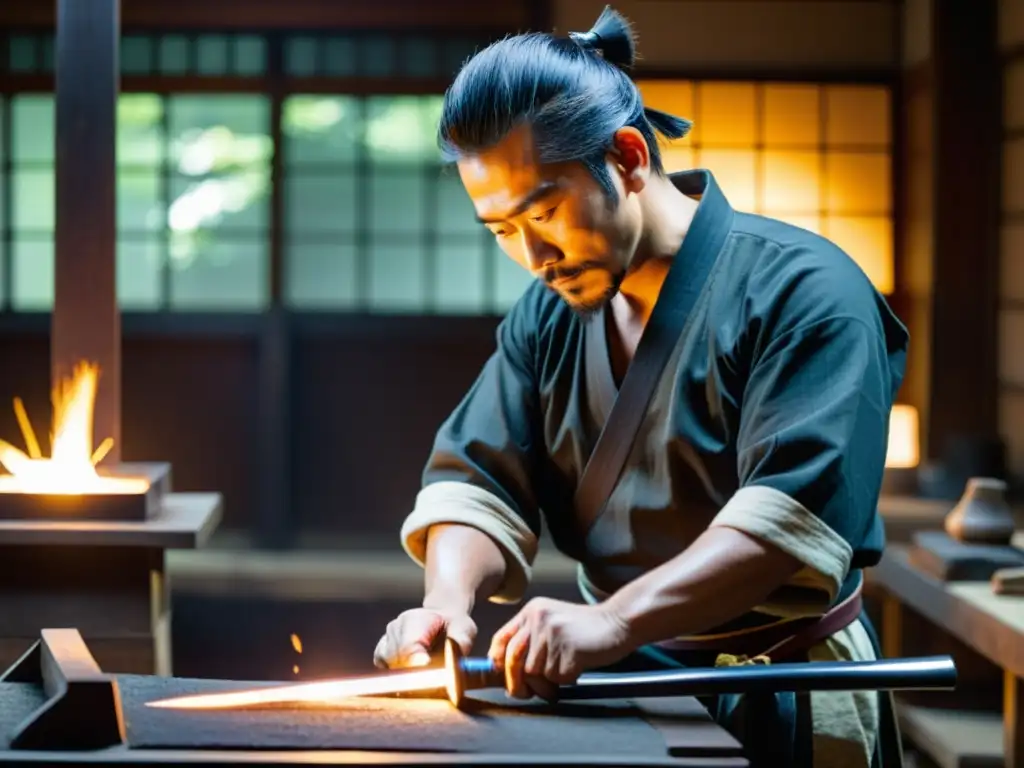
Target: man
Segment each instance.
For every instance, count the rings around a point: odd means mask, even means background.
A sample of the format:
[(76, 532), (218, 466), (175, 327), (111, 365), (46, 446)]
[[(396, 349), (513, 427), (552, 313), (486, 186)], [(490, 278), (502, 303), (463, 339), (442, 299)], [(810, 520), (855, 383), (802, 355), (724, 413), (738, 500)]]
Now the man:
[[(496, 351), (437, 436), (417, 501), (401, 532), (406, 551), (425, 568), (425, 601), (390, 623), (374, 654), (378, 666), (420, 665), (445, 633), (468, 651), (477, 632), (471, 616), (476, 601), (516, 602), (525, 594), (543, 517), (557, 547), (578, 561), (583, 604), (533, 599), (491, 639), (489, 654), (504, 667), (512, 696), (548, 695), (586, 670), (611, 667), (714, 664), (720, 654), (767, 655), (778, 661), (874, 658), (878, 647), (858, 605), (862, 569), (877, 563), (885, 540), (876, 508), (884, 464), (890, 408), (903, 376), (908, 334), (860, 269), (830, 241), (777, 221), (733, 211), (709, 172), (663, 173), (655, 131), (677, 138), (689, 129), (688, 122), (645, 108), (625, 69), (634, 61), (633, 41), (627, 22), (607, 8), (591, 32), (564, 39), (544, 34), (519, 35), (497, 42), (467, 62), (446, 95), (439, 133), (481, 220), (509, 255), (538, 278), (499, 326)], [(710, 712), (745, 744), (755, 765), (811, 765), (831, 765), (879, 765), (879, 730), (890, 723), (886, 697), (870, 693), (812, 693), (810, 709), (795, 695), (724, 697), (707, 701)], [(610, 414), (627, 421), (630, 411), (615, 406), (664, 343), (669, 355), (635, 433), (626, 440), (625, 465), (603, 476), (608, 492), (587, 520), (579, 485)], [(670, 327), (675, 312), (679, 331), (667, 341), (648, 329)], [(597, 469), (587, 482), (590, 492), (603, 481)]]

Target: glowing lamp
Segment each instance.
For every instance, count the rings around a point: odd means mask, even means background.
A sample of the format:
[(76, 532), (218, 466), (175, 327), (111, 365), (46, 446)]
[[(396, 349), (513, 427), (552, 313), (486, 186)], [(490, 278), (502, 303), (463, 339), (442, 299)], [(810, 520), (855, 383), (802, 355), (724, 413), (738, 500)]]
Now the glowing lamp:
[(891, 413), (887, 452), (885, 464), (887, 469), (912, 469), (917, 467), (920, 459), (919, 452), (919, 417), (918, 410), (911, 405), (899, 404), (893, 406)]

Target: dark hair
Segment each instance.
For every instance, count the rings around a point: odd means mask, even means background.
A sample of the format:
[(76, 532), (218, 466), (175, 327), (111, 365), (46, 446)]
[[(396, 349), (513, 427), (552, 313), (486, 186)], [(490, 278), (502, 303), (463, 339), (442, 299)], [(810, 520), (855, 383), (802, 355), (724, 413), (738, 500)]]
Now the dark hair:
[(445, 94), (437, 138), (443, 157), (448, 161), (492, 147), (523, 122), (530, 124), (541, 163), (581, 161), (614, 201), (615, 192), (604, 161), (616, 131), (628, 125), (638, 130), (647, 142), (654, 172), (664, 172), (655, 132), (674, 139), (687, 135), (691, 122), (644, 106), (638, 89), (626, 70), (632, 68), (636, 57), (635, 37), (627, 20), (608, 5), (589, 32), (560, 37), (545, 33), (527, 33), (500, 39), (468, 59)]

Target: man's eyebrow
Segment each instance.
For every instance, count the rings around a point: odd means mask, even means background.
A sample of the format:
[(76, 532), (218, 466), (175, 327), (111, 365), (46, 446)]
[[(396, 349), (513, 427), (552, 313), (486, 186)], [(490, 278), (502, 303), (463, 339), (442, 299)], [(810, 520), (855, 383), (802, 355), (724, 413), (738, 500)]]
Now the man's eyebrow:
[(513, 209), (503, 216), (477, 216), (477, 221), (481, 223), (498, 223), (521, 214), (532, 205), (560, 188), (559, 182), (548, 180), (543, 181), (539, 184), (516, 204)]

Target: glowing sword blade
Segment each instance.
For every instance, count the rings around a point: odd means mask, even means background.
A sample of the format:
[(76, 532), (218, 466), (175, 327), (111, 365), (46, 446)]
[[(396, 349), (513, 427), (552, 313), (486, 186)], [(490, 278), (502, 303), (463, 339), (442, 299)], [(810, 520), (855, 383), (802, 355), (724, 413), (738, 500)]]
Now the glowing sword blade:
[(244, 708), (280, 704), (328, 704), (346, 698), (431, 690), (445, 687), (450, 673), (445, 668), (432, 668), (404, 672), (294, 684), (272, 686), (265, 688), (207, 694), (200, 694), (169, 698), (146, 703), (150, 708), (206, 710)]

